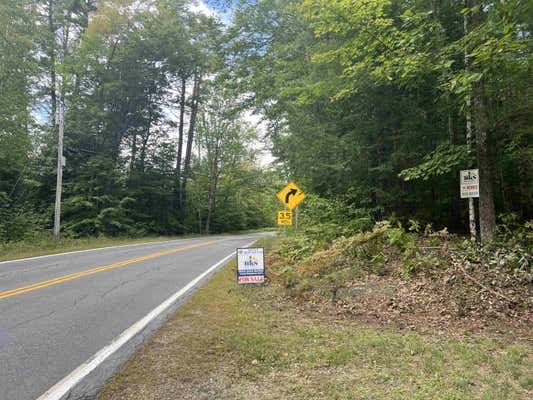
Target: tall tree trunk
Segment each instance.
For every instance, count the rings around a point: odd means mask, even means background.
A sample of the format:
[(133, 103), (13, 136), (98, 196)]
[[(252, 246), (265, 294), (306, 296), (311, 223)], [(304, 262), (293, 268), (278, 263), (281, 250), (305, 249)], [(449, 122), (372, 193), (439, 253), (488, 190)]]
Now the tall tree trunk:
[(209, 234), (211, 227), (212, 219), (214, 212), (216, 204), (216, 194), (218, 183), (219, 175), (218, 168), (215, 160), (215, 164), (213, 168), (212, 179), (210, 183), (209, 191), (208, 196), (208, 211), (205, 228), (205, 232)]
[(208, 212), (207, 216), (205, 229), (206, 233), (209, 233), (214, 212), (216, 203), (216, 194), (220, 172), (219, 162), (220, 154), (221, 138), (219, 135), (220, 131), (215, 133), (216, 140), (214, 142), (214, 148), (209, 148), (212, 146), (208, 146), (207, 150), (208, 154), (208, 159), (211, 159), (210, 167), (209, 170), (210, 180), (208, 198)]
[[(479, 170), (479, 204), (480, 234), (482, 242), (487, 242), (491, 240), (496, 223), (494, 199), (494, 161), (491, 147), (492, 143), (491, 133), (488, 109), (488, 100), (485, 91), (485, 77), (473, 84), (473, 119), (476, 136), (476, 142), (478, 166)], [(476, 27), (482, 24), (485, 18), (485, 11), (480, 7), (472, 16), (472, 25)], [(473, 5), (481, 5), (480, 0), (475, 0)]]
[(130, 160), (129, 179), (131, 179), (132, 178), (135, 167), (137, 152), (137, 135), (135, 134), (134, 133), (132, 141), (131, 154)]
[(194, 138), (195, 127), (199, 102), (200, 82), (200, 76), (195, 74), (190, 117), (186, 151), (184, 163), (184, 168), (180, 193), (181, 200), (180, 203), (181, 206), (180, 211), (182, 216), (185, 217), (187, 204), (186, 191), (187, 180), (190, 174), (191, 155)]
[(147, 148), (148, 143), (151, 133), (151, 127), (153, 116), (151, 105), (151, 99), (149, 98), (147, 106), (149, 110), (149, 114), (147, 128), (146, 126), (145, 136), (143, 139), (141, 148), (140, 165), (140, 172), (143, 173), (145, 172), (145, 167)]
[[(450, 224), (454, 231), (460, 229), (461, 222), (460, 219), (460, 191), (458, 185), (453, 185), (453, 189), (451, 192)], [(457, 144), (457, 135), (454, 124), (454, 110), (452, 106), (451, 97), (449, 92), (447, 96), (448, 120), (448, 125), (449, 143), (452, 147)]]
[(493, 160), (491, 131), (489, 125), (489, 120), (487, 99), (484, 90), (484, 79), (474, 85), (474, 96), (476, 143), (479, 172), (479, 201), (480, 233), (482, 242), (487, 242), (491, 240), (496, 223), (494, 199), (494, 164)]
[(449, 141), (450, 145), (456, 145), (457, 143), (457, 134), (454, 125), (454, 118), (453, 120), (454, 112), (454, 108), (452, 105), (450, 92), (447, 96), (448, 116), (448, 129)]
[(181, 76), (181, 81), (180, 96), (179, 103), (180, 111), (178, 131), (178, 144), (176, 160), (175, 178), (174, 201), (173, 205), (175, 210), (180, 209), (181, 207), (181, 196), (180, 194), (182, 173), (181, 168), (183, 145), (184, 121), (186, 93), (186, 82), (187, 80), (185, 76)]
[(433, 18), (436, 20), (438, 20), (438, 17), (437, 0), (430, 0), (430, 5), (432, 12)]

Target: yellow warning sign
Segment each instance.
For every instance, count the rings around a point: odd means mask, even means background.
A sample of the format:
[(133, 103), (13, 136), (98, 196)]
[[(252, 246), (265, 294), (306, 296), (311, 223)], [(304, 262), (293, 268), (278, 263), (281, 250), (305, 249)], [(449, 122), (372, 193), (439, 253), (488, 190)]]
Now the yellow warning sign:
[(278, 193), (277, 194), (278, 199), (290, 210), (296, 207), (305, 197), (305, 195), (294, 182), (290, 182), (287, 186)]
[(288, 211), (284, 210), (282, 211), (278, 211), (277, 218), (278, 225), (283, 226), (291, 226), (292, 224), (292, 211)]

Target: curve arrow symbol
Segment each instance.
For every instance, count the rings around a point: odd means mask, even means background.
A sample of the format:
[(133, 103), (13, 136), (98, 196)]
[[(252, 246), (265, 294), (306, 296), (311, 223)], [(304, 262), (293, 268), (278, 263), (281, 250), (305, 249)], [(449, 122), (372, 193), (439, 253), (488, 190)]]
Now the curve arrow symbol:
[(285, 203), (288, 204), (289, 204), (289, 199), (291, 195), (296, 195), (297, 191), (297, 190), (293, 188), (294, 189), (292, 189), (286, 194), (285, 199)]

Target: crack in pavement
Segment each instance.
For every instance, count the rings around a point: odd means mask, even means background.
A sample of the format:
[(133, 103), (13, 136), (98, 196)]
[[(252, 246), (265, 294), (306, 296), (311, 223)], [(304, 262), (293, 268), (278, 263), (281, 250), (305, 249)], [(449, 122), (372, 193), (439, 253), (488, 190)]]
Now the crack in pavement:
[(136, 279), (131, 279), (129, 280), (125, 280), (120, 283), (116, 285), (115, 285), (108, 290), (104, 292), (100, 295), (100, 299), (103, 300), (104, 298), (105, 297), (112, 292), (126, 285), (126, 284), (131, 283), (137, 281)]
[(7, 328), (8, 329), (10, 330), (21, 326), (26, 324), (40, 319), (49, 317), (57, 312), (59, 310), (54, 310), (49, 313), (44, 314), (25, 320), (18, 323)]
[(139, 278), (150, 273), (155, 272), (159, 272), (161, 268), (162, 267), (158, 266), (157, 267), (149, 269), (148, 269), (145, 271), (139, 273), (134, 276), (137, 278)]
[(112, 292), (130, 283), (136, 282), (143, 276), (160, 270), (160, 266), (155, 268), (151, 268), (136, 274), (134, 278), (132, 279), (125, 280), (107, 290), (100, 295), (100, 299), (103, 299)]
[(81, 302), (88, 297), (89, 297), (89, 294), (85, 294), (87, 295), (84, 295), (75, 299), (73, 303), (73, 307), (75, 307)]

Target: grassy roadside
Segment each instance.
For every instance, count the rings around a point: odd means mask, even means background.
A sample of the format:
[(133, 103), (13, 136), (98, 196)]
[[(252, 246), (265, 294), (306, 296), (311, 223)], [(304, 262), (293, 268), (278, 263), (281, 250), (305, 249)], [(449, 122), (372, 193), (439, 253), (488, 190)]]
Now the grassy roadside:
[[(304, 310), (280, 297), (277, 286), (238, 286), (235, 281), (235, 263), (230, 263), (194, 296), (160, 331), (155, 334), (101, 393), (97, 400), (164, 399), (462, 399), (529, 399), (533, 389), (531, 374), (533, 363), (530, 347), (522, 343), (514, 343), (482, 337), (454, 338), (436, 334), (422, 334), (373, 327), (311, 310)], [(275, 239), (267, 239), (262, 244), (269, 249)]]
[[(32, 241), (24, 241), (5, 244), (0, 244), (0, 261), (12, 260), (30, 257), (61, 253), (64, 252), (94, 249), (113, 246), (174, 240), (192, 238), (206, 235), (194, 234), (177, 236), (153, 236), (137, 238), (119, 237), (91, 237), (75, 239), (67, 238), (63, 238), (58, 241), (53, 240), (51, 237), (44, 237), (38, 240)], [(235, 234), (248, 234), (267, 231), (271, 231), (273, 229), (255, 229), (253, 230), (240, 231), (214, 235), (213, 236)]]
[(186, 236), (181, 236), (177, 237), (146, 237), (142, 238), (94, 237), (75, 239), (64, 238), (56, 242), (51, 238), (44, 238), (34, 241), (27, 241), (17, 242), (1, 245), (0, 243), (0, 261), (12, 260), (16, 259), (60, 253), (65, 252), (100, 248), (112, 246), (161, 241), (186, 238)]

